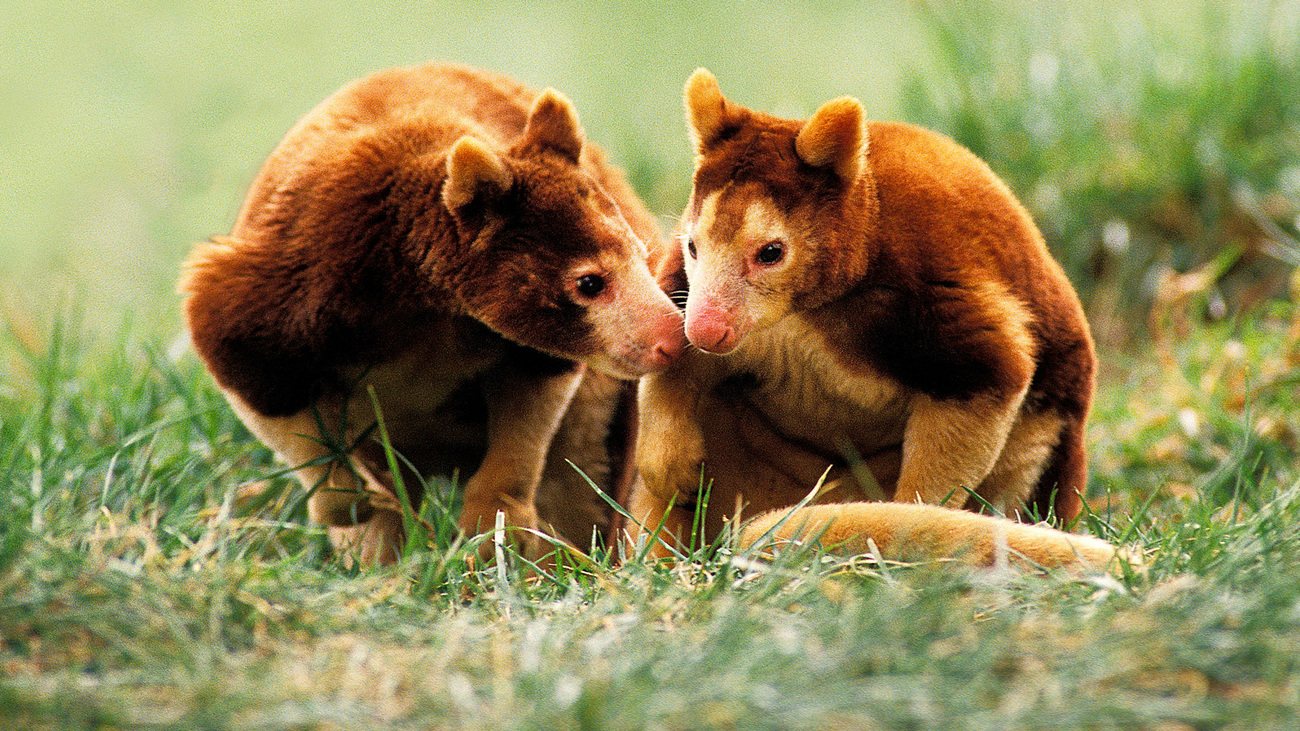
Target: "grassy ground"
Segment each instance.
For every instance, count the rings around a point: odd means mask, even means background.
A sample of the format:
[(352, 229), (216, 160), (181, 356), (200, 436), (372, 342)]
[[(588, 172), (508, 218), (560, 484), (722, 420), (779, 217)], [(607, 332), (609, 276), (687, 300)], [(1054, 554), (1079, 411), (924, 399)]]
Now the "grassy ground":
[[(698, 3), (688, 10), (638, 10), (631, 4), (480, 2), (472, 12), (444, 3), (345, 8), (317, 1), (215, 11), (199, 5), (15, 6), (0, 31), (15, 54), (0, 94), (0, 178), (0, 304), (8, 307), (0, 324), (0, 727), (23, 729), (693, 728), (996, 729), (1291, 729), (1300, 727), (1300, 379), (1296, 232), (1300, 210), (1300, 7), (1293, 3), (969, 3), (789, 5)], [(337, 564), (305, 517), (300, 495), (235, 419), (191, 355), (171, 342), (176, 323), (169, 282), (189, 242), (227, 228), (244, 185), (280, 133), (319, 96), (366, 69), (430, 58), (458, 58), (561, 87), (574, 96), (591, 132), (624, 163), (656, 212), (674, 214), (684, 198), (689, 161), (678, 112), (678, 86), (695, 64), (712, 66), (728, 92), (747, 104), (800, 115), (834, 94), (856, 93), (883, 117), (906, 117), (949, 131), (985, 156), (1027, 202), (1084, 295), (1100, 341), (1104, 372), (1091, 430), (1090, 514), (1077, 528), (1123, 542), (1145, 555), (1146, 569), (1090, 578), (1010, 575), (788, 555), (770, 562), (716, 550), (676, 568), (596, 563), (526, 578), (513, 568), (471, 566), (464, 547), (441, 542), (388, 570), (356, 572)], [(70, 281), (89, 312), (53, 307), (43, 288)], [(274, 488), (259, 505), (236, 501), (239, 485), (268, 477)]]
[(304, 525), (299, 492), (286, 488), (260, 507), (236, 504), (238, 485), (276, 472), (265, 451), (241, 429), (193, 360), (131, 337), (97, 342), (66, 324), (47, 339), (31, 340), (10, 328), (0, 348), (4, 376), (0, 404), (0, 708), (9, 728), (33, 729), (660, 728), (1284, 729), (1300, 723), (1300, 489), (1294, 429), (1300, 418), (1294, 302), (1234, 327), (1196, 328), (1162, 359), (1143, 357), (1105, 384), (1093, 430), (1093, 512), (1080, 528), (1124, 542), (1146, 556), (1146, 571), (1085, 578), (974, 573), (943, 567), (875, 565), (802, 554), (765, 562), (723, 550), (674, 569), (635, 564), (614, 571), (605, 560), (526, 579), (514, 569), (471, 567), (464, 546), (437, 545), (385, 571), (350, 572), (327, 555), (319, 531)]

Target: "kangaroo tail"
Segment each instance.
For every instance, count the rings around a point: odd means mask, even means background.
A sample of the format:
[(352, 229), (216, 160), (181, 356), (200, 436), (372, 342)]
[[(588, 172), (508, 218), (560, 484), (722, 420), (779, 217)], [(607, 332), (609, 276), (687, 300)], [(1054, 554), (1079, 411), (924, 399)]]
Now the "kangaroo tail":
[(813, 505), (795, 509), (779, 509), (760, 515), (741, 528), (738, 545), (746, 549), (767, 538), (773, 545), (816, 541), (833, 553), (847, 555), (877, 553), (884, 559), (910, 561), (953, 559), (974, 566), (995, 566), (1001, 559), (1021, 568), (1064, 568), (1085, 572), (1102, 572), (1118, 554), (1115, 546), (1097, 538), (1069, 533), (1041, 525), (1026, 525), (1008, 519), (930, 505), (906, 503), (862, 502), (857, 503)]

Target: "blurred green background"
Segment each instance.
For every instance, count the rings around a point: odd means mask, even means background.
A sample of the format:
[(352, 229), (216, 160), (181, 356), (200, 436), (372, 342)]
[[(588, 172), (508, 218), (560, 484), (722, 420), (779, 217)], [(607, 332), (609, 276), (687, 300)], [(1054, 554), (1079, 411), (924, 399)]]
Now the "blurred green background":
[(310, 0), (270, 4), (193, 2), (57, 3), (14, 3), (0, 19), (0, 45), (6, 56), (0, 90), (0, 300), (10, 320), (45, 322), (69, 303), (82, 303), (92, 324), (112, 325), (126, 317), (138, 327), (176, 329), (176, 267), (193, 242), (228, 231), (248, 182), (285, 130), (317, 101), (350, 79), (384, 67), (441, 58), (498, 69), (537, 87), (552, 85), (574, 98), (588, 131), (628, 172), (653, 211), (670, 224), (689, 190), (690, 159), (680, 113), (680, 85), (695, 66), (711, 67), (728, 95), (748, 105), (790, 116), (804, 116), (829, 97), (853, 93), (878, 118), (908, 119), (953, 134), (991, 162), (1028, 204), (1084, 295), (1098, 331), (1121, 342), (1140, 330), (1141, 316), (1169, 275), (1215, 261), (1211, 285), (1198, 292), (1210, 317), (1255, 305), (1280, 292), (1295, 264), (1300, 192), (1300, 2), (1009, 2), (987, 3), (813, 2), (684, 2), (678, 3), (526, 1), (351, 3)]

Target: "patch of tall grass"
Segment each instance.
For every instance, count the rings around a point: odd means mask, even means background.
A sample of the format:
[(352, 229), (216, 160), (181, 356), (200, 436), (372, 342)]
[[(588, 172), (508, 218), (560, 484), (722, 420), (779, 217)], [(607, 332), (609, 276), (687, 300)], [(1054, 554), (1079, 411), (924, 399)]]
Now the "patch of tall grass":
[(1042, 3), (924, 3), (917, 6), (938, 50), (933, 64), (917, 69), (903, 90), (904, 117), (950, 133), (986, 160), (1021, 195), (1087, 302), (1094, 324), (1106, 341), (1127, 340), (1154, 299), (1159, 282), (1173, 272), (1185, 273), (1229, 253), (1203, 311), (1219, 318), (1283, 292), (1287, 276), (1300, 260), (1300, 8), (1294, 2), (1084, 3), (1055, 1)]
[[(393, 568), (358, 571), (332, 559), (318, 530), (304, 524), (300, 494), (226, 409), (193, 358), (129, 336), (97, 342), (68, 317), (40, 342), (6, 331), (0, 350), (5, 385), (0, 401), (0, 709), (12, 728), (466, 728), (787, 727), (1068, 729), (1187, 728), (1287, 728), (1300, 708), (1300, 570), (1300, 483), (1284, 437), (1259, 431), (1260, 419), (1300, 423), (1293, 352), (1268, 347), (1295, 325), (1289, 306), (1253, 323), (1204, 327), (1193, 320), (1164, 365), (1158, 358), (1135, 364), (1128, 380), (1107, 383), (1093, 427), (1094, 472), (1099, 482), (1086, 529), (1127, 543), (1147, 568), (1094, 577), (973, 572), (949, 566), (881, 565), (801, 550), (766, 559), (722, 545), (703, 547), (672, 566), (635, 562), (616, 569), (608, 556), (533, 572), (516, 559), (485, 567), (474, 544), (435, 540)], [(1236, 462), (1178, 458), (1167, 442), (1192, 454), (1220, 443), (1242, 454)], [(1269, 391), (1238, 391), (1229, 370), (1274, 375)], [(241, 503), (241, 485), (264, 480), (261, 501)], [(1188, 435), (1191, 412), (1206, 431)]]

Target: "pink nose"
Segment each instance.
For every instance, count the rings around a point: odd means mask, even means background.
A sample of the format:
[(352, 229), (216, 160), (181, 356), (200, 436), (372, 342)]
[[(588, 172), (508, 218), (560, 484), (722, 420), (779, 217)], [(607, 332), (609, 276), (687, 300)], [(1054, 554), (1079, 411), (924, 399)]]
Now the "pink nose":
[(737, 343), (737, 338), (734, 328), (722, 326), (696, 333), (691, 342), (703, 351), (719, 354), (725, 354), (734, 349)]
[(719, 354), (730, 353), (739, 342), (738, 334), (730, 319), (715, 310), (702, 310), (697, 317), (692, 318), (688, 317), (687, 335), (692, 345), (704, 351)]
[(681, 317), (673, 310), (669, 315), (661, 320), (656, 341), (650, 348), (649, 362), (657, 368), (666, 367), (677, 359), (685, 350), (686, 340)]
[(661, 370), (674, 362), (681, 351), (661, 343), (655, 345), (646, 359), (647, 365), (653, 370)]
[(737, 347), (743, 336), (744, 321), (738, 316), (737, 308), (726, 303), (714, 294), (704, 292), (698, 293), (692, 292), (686, 308), (686, 335), (691, 344), (704, 351), (719, 354), (729, 353)]

